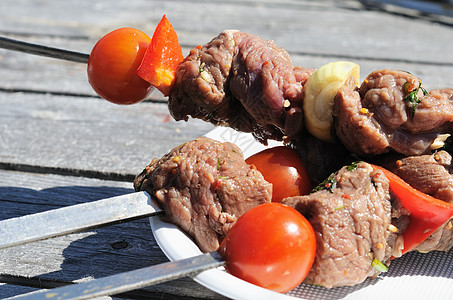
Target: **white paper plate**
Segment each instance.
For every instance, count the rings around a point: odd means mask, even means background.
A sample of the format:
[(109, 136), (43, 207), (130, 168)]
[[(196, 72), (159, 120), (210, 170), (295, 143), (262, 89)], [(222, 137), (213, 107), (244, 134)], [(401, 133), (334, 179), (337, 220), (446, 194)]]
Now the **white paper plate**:
[[(389, 272), (385, 273), (374, 279), (368, 279), (364, 283), (350, 287), (342, 287), (330, 289), (311, 285), (303, 284), (286, 294), (279, 294), (250, 284), (227, 273), (222, 268), (205, 271), (192, 278), (207, 288), (232, 299), (311, 299), (345, 299), (349, 300), (356, 299), (396, 299), (400, 300), (411, 299), (424, 299), (449, 300), (453, 299), (453, 250), (447, 253), (439, 252), (424, 254), (412, 252), (392, 262)], [(182, 231), (176, 226), (162, 221), (157, 217), (152, 217), (150, 221), (154, 237), (164, 253), (171, 260), (177, 260), (201, 254), (201, 252), (194, 242)], [(254, 140), (250, 134), (239, 133), (228, 128), (216, 128), (205, 136), (221, 141), (229, 141), (234, 143), (242, 149), (245, 157), (266, 148)], [(270, 146), (278, 145), (278, 143), (271, 143)]]

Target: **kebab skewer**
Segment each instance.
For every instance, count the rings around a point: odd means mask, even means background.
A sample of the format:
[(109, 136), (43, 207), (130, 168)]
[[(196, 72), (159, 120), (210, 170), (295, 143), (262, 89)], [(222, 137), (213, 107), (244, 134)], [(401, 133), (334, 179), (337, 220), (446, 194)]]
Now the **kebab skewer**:
[[(197, 46), (183, 59), (177, 37), (168, 21), (164, 18), (158, 26), (152, 41), (145, 54), (135, 76), (139, 75), (161, 90), (167, 96), (170, 113), (177, 120), (187, 120), (191, 116), (219, 125), (229, 126), (240, 131), (250, 132), (260, 141), (264, 143), (269, 139), (283, 140), (295, 145), (296, 149), (310, 151), (308, 144), (316, 143), (321, 147), (301, 156), (306, 157), (312, 154), (328, 152), (332, 148), (344, 158), (336, 164), (333, 159), (325, 159), (325, 168), (309, 168), (309, 172), (318, 172), (313, 178), (318, 183), (341, 166), (351, 162), (350, 153), (365, 159), (389, 152), (397, 152), (406, 156), (426, 154), (443, 147), (452, 130), (453, 115), (450, 101), (453, 96), (453, 89), (449, 88), (428, 92), (423, 86), (421, 80), (407, 72), (382, 69), (371, 73), (359, 87), (359, 66), (349, 62), (330, 63), (317, 70), (293, 66), (288, 53), (271, 42), (243, 32), (227, 30), (203, 46)], [(97, 78), (108, 71), (101, 69), (100, 75), (90, 76), (98, 64), (94, 55), (89, 66), (89, 77)], [(89, 80), (95, 88), (96, 80)], [(102, 45), (102, 39), (97, 43)]]
[(0, 47), (81, 62), (88, 61), (88, 78), (95, 91), (108, 100), (120, 104), (129, 104), (141, 101), (156, 87), (169, 98), (170, 113), (178, 120), (186, 120), (191, 116), (254, 134), (259, 141), (264, 142), (268, 139), (296, 141), (305, 139), (303, 127), (319, 140), (340, 142), (351, 152), (365, 157), (393, 151), (407, 155), (427, 154), (442, 147), (450, 134), (453, 115), (450, 102), (453, 96), (453, 88), (440, 89), (429, 92), (423, 87), (421, 80), (408, 72), (382, 69), (371, 73), (359, 87), (359, 66), (349, 62), (330, 63), (317, 70), (293, 66), (288, 53), (273, 43), (243, 32), (227, 30), (205, 45), (196, 47), (184, 58), (175, 32), (169, 21), (164, 16), (151, 39), (137, 29), (123, 27), (108, 34), (98, 41), (90, 55), (20, 42), (1, 38)]
[[(305, 282), (331, 287), (356, 284), (387, 270), (391, 259), (415, 249), (426, 251), (438, 250), (447, 252), (453, 245), (453, 231), (451, 221), (453, 214), (453, 205), (425, 194), (412, 188), (402, 180), (383, 168), (362, 161), (344, 167), (331, 176), (308, 195), (284, 197), (281, 202), (298, 210), (312, 224), (316, 238), (316, 254), (314, 264)], [(217, 142), (206, 138), (200, 138), (175, 148), (162, 158), (153, 160), (134, 181), (135, 191), (146, 191), (158, 200), (166, 212), (166, 220), (179, 226), (192, 237), (203, 251), (211, 251), (216, 249), (228, 231), (234, 227), (234, 220), (240, 216), (245, 205), (259, 206), (258, 199), (263, 199), (263, 189), (269, 185), (263, 184), (261, 174), (247, 171), (250, 167), (234, 154), (229, 155), (217, 150), (224, 147)], [(273, 186), (286, 185), (277, 177), (266, 177)], [(248, 179), (242, 178), (240, 174), (246, 174)], [(249, 178), (258, 175), (258, 180)], [(258, 171), (263, 166), (257, 165)]]
[[(206, 45), (193, 48), (188, 57), (178, 64), (174, 72), (175, 76), (170, 89), (163, 90), (164, 94), (169, 95), (169, 108), (175, 119), (187, 119), (189, 115), (201, 118), (218, 125), (227, 125), (239, 130), (253, 133), (258, 140), (265, 142), (268, 138), (289, 140), (296, 139), (302, 130), (302, 114), (304, 102), (304, 88), (320, 85), (320, 81), (325, 80), (324, 69), (315, 70), (293, 67), (287, 53), (270, 42), (264, 41), (257, 37), (236, 31), (225, 31)], [(416, 77), (404, 72), (404, 74), (397, 73), (390, 82), (397, 82), (393, 101), (398, 102), (402, 112), (413, 115), (415, 110), (422, 107), (420, 98), (426, 97), (428, 102), (433, 99), (446, 101), (452, 95), (449, 89), (430, 95), (423, 89), (421, 83)], [(322, 93), (333, 94), (336, 98), (339, 90), (346, 86), (354, 86), (351, 90), (355, 92), (358, 79), (356, 65), (344, 64), (346, 68), (339, 77), (334, 79), (335, 87), (328, 87), (328, 93), (321, 87), (321, 92), (313, 88), (311, 106), (321, 105), (323, 109), (332, 111), (332, 116), (338, 112), (333, 100), (325, 100)], [(369, 83), (375, 74), (371, 74), (365, 81), (369, 90), (380, 92), (391, 90), (388, 85), (378, 83), (375, 88), (370, 88)], [(441, 133), (432, 132), (426, 143), (429, 147), (438, 142), (437, 138)], [(372, 107), (360, 107), (361, 112), (369, 118), (373, 117)], [(451, 217), (447, 215), (435, 228), (445, 227)], [(424, 147), (414, 154), (423, 154), (428, 150)], [(331, 131), (334, 126), (329, 126), (322, 133)], [(397, 147), (388, 145), (383, 152)], [(314, 124), (318, 121), (316, 116), (309, 121)], [(406, 130), (411, 134), (418, 134), (417, 130)], [(322, 140), (322, 135), (312, 131), (313, 134)], [(357, 151), (362, 156), (378, 153), (364, 153)], [(442, 122), (447, 123), (451, 121), (447, 116)], [(403, 251), (409, 251), (409, 244), (407, 244)], [(439, 205), (438, 210), (446, 209), (436, 201)], [(404, 130), (406, 125), (401, 121), (400, 125)], [(424, 133), (425, 127), (421, 126), (420, 132)], [(332, 286), (338, 283), (329, 283), (325, 286)], [(384, 70), (383, 75), (392, 72)], [(408, 120), (408, 125), (416, 124)], [(399, 75), (404, 80), (398, 80)], [(395, 252), (391, 255), (401, 255)], [(379, 241), (376, 245), (383, 245)], [(138, 74), (142, 73), (139, 67)], [(376, 98), (372, 94), (370, 98)], [(146, 174), (152, 177), (151, 173)]]

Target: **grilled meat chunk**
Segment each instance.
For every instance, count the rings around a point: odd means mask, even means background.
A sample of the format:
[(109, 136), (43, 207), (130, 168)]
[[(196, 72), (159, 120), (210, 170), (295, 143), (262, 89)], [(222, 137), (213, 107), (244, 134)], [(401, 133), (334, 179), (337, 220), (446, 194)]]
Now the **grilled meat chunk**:
[(143, 190), (155, 197), (164, 208), (166, 220), (179, 226), (193, 238), (202, 251), (207, 252), (217, 250), (220, 241), (239, 217), (249, 209), (263, 203), (270, 202), (272, 197), (272, 185), (266, 181), (258, 171), (252, 168), (245, 162), (240, 149), (232, 143), (221, 143), (205, 137), (201, 137), (173, 149), (160, 159), (155, 158), (134, 180), (134, 187), (136, 191)]
[(314, 70), (299, 67), (294, 68), (288, 53), (275, 45), (272, 41), (267, 41), (253, 35), (233, 30), (226, 30), (205, 45), (194, 48), (178, 67), (174, 84), (170, 93), (168, 105), (172, 116), (177, 120), (187, 120), (189, 116), (202, 119), (217, 125), (226, 125), (243, 132), (251, 132), (257, 140), (266, 143), (267, 139), (282, 140), (285, 135), (291, 137), (296, 135), (302, 127), (302, 86)]
[(453, 112), (453, 89), (434, 90), (425, 95), (419, 79), (407, 72), (384, 69), (372, 72), (364, 81), (359, 89), (356, 88), (352, 79), (348, 80), (346, 85), (340, 90), (334, 102), (334, 119), (336, 134), (349, 150), (360, 155), (366, 156), (380, 154), (392, 150), (405, 155), (415, 155), (428, 154), (432, 149), (432, 144), (439, 135), (452, 132)]
[(425, 155), (404, 157), (384, 162), (385, 167), (397, 175), (413, 187), (438, 199), (440, 199), (453, 204), (453, 172), (452, 157), (447, 151), (439, 151), (433, 154)]
[[(452, 157), (447, 151), (439, 151), (430, 155), (426, 155), (403, 157), (391, 155), (379, 163), (397, 175), (413, 187), (438, 199), (453, 203), (453, 174)], [(422, 252), (435, 251), (449, 251), (453, 246), (453, 220), (449, 220), (416, 248), (414, 249)]]
[(304, 129), (303, 132), (299, 137), (292, 142), (293, 147), (298, 153), (304, 163), (311, 180), (312, 186), (316, 186), (333, 173), (339, 170), (340, 168), (360, 159), (346, 149), (341, 142), (337, 141), (334, 143), (326, 142), (316, 138), (310, 134)]
[(339, 286), (352, 285), (362, 282), (368, 277), (376, 276), (379, 272), (371, 266), (374, 259), (386, 264), (390, 262), (395, 235), (390, 230), (392, 207), (388, 179), (379, 171), (374, 171), (368, 163), (358, 163), (357, 167), (351, 171), (344, 167), (334, 175), (331, 186), (306, 196), (292, 197), (284, 199), (283, 203), (295, 208), (307, 218), (313, 227), (317, 241), (316, 257), (313, 266), (304, 282), (321, 285), (329, 288)]
[(423, 252), (438, 251), (442, 251), (449, 252), (453, 247), (453, 220), (451, 219), (444, 224), (444, 225), (439, 228), (424, 241), (413, 250)]

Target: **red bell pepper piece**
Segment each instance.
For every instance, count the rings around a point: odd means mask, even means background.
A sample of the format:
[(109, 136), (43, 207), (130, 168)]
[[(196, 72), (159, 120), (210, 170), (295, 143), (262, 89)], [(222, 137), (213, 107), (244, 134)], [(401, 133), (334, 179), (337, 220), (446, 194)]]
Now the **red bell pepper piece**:
[(139, 76), (153, 85), (166, 96), (168, 96), (175, 77), (176, 70), (179, 63), (184, 59), (177, 35), (172, 25), (164, 15), (154, 31), (151, 43), (147, 50), (137, 71)]
[(374, 170), (381, 170), (389, 180), (390, 189), (399, 200), (404, 208), (410, 213), (408, 226), (402, 234), (404, 242), (404, 247), (402, 250), (402, 254), (412, 250), (432, 234), (437, 229), (453, 217), (453, 204), (440, 200), (417, 190), (393, 173), (379, 166), (372, 165)]

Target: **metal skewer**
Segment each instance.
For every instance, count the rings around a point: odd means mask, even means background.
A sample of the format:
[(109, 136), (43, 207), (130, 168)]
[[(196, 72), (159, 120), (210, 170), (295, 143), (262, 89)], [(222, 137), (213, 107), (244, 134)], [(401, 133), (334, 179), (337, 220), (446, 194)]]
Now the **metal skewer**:
[(197, 274), (203, 271), (222, 266), (225, 264), (218, 252), (210, 252), (204, 254), (184, 259), (143, 268), (101, 278), (86, 282), (61, 287), (41, 292), (14, 297), (14, 299), (31, 300), (47, 300), (51, 299), (60, 300), (72, 300), (91, 299), (97, 297), (111, 295), (126, 292), (159, 283)]
[(0, 48), (22, 52), (37, 55), (49, 57), (68, 61), (80, 63), (88, 63), (89, 54), (72, 51), (65, 50), (46, 46), (30, 43), (4, 37), (0, 37)]
[(72, 233), (74, 233), (109, 225), (128, 220), (136, 219), (164, 213), (159, 207), (157, 203), (154, 203), (149, 194), (145, 192), (137, 192), (128, 194), (75, 205), (10, 219), (0, 221), (0, 249), (2, 249)]

